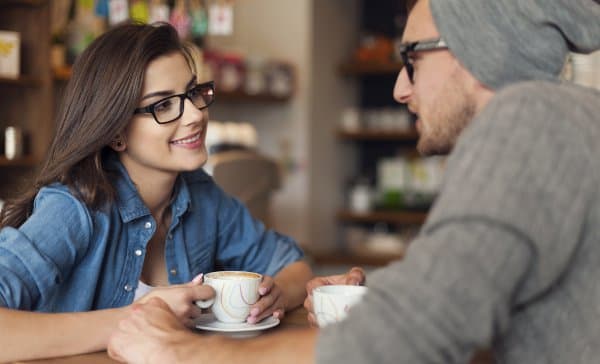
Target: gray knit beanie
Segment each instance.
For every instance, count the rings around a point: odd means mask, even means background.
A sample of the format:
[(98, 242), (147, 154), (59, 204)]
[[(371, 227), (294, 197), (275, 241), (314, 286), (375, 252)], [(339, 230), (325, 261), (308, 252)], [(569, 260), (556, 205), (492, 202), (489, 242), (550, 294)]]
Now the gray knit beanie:
[(497, 89), (512, 83), (528, 80), (556, 80), (561, 72), (569, 50), (578, 53), (589, 53), (600, 48), (600, 0), (430, 0), (430, 6), (437, 28), (451, 51), (474, 76), (485, 85), (493, 89)]

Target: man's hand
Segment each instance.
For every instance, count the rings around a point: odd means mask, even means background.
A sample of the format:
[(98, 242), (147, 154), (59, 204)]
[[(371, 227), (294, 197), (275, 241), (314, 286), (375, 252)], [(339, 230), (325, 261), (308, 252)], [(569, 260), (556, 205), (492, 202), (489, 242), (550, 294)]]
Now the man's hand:
[(317, 277), (308, 282), (306, 286), (307, 292), (307, 296), (304, 302), (304, 306), (308, 312), (308, 320), (312, 326), (317, 326), (316, 318), (314, 314), (312, 302), (312, 292), (314, 288), (325, 285), (361, 285), (365, 283), (366, 277), (363, 269), (359, 267), (354, 267), (344, 274), (322, 277)]
[(201, 310), (195, 303), (195, 301), (202, 300), (206, 300), (214, 297), (215, 293), (213, 288), (207, 285), (202, 285), (202, 276), (198, 276), (189, 283), (156, 288), (146, 295), (140, 298), (136, 303), (144, 304), (153, 298), (158, 298), (166, 303), (170, 309), (183, 324), (190, 328), (194, 328), (194, 320), (202, 314)]
[(119, 323), (117, 331), (112, 334), (108, 343), (108, 353), (110, 357), (116, 360), (129, 363), (181, 363), (192, 354), (196, 337), (180, 321), (170, 308), (167, 303), (158, 298), (149, 298), (145, 304), (134, 303), (130, 315)]

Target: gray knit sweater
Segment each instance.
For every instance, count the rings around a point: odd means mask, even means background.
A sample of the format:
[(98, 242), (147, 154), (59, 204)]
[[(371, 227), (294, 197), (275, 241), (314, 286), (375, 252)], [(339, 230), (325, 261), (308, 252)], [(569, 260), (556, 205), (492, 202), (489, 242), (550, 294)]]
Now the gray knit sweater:
[(532, 364), (547, 363), (600, 363), (600, 92), (575, 86), (540, 82), (530, 82), (508, 87), (499, 92), (461, 136), (448, 161), (446, 176), (440, 196), (419, 236), (412, 244), (405, 259), (375, 272), (368, 277), (369, 294), (362, 303), (352, 309), (346, 322), (321, 330), (317, 346), (317, 362), (322, 363), (441, 363), (466, 363), (476, 348), (493, 347), (498, 363)]

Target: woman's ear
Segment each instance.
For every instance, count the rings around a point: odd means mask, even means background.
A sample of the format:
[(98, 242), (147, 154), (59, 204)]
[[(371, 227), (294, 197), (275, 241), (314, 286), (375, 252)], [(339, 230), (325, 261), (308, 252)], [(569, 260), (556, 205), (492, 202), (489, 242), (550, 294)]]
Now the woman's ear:
[(114, 151), (118, 152), (122, 152), (126, 150), (126, 144), (123, 139), (120, 135), (118, 135), (111, 141), (110, 146)]

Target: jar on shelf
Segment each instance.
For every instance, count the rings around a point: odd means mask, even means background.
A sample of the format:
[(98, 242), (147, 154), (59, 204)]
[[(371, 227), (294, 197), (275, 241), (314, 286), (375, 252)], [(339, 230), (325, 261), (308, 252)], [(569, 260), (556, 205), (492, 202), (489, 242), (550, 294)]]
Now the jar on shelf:
[(4, 148), (5, 157), (10, 160), (21, 157), (23, 154), (24, 149), (23, 146), (23, 133), (21, 129), (14, 126), (10, 126), (5, 129), (4, 138), (5, 143)]
[(350, 189), (349, 200), (349, 206), (352, 211), (356, 213), (364, 213), (369, 212), (372, 208), (372, 197), (373, 193), (371, 188), (366, 180), (360, 180)]

